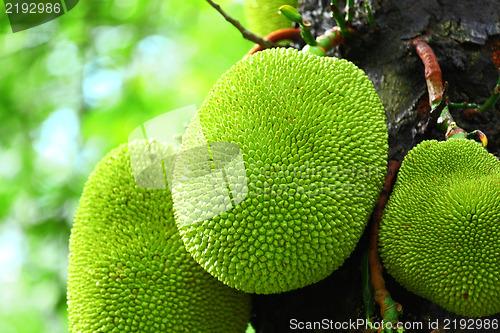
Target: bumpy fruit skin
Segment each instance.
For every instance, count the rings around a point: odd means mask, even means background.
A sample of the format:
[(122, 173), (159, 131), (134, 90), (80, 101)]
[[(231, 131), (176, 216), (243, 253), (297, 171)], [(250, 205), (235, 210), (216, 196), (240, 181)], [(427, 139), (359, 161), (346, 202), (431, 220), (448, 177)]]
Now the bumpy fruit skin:
[[(244, 332), (249, 318), (249, 296), (226, 286), (204, 271), (190, 256), (183, 245), (174, 222), (170, 190), (147, 190), (136, 186), (130, 164), (128, 145), (124, 144), (110, 152), (97, 166), (85, 186), (75, 218), (70, 241), (68, 288), (69, 326), (72, 333), (111, 332)], [(168, 150), (168, 146), (155, 142), (150, 145), (152, 151), (161, 155)], [(131, 146), (140, 150), (145, 141), (135, 141)]]
[(380, 254), (386, 269), (402, 285), (414, 293), (428, 299), (454, 313), (471, 317), (484, 316), (500, 312), (500, 162), (477, 143), (470, 140), (451, 139), (444, 142), (432, 140), (423, 142), (411, 150), (405, 158), (398, 175), (397, 182), (384, 213), (379, 232)]
[(279, 14), (279, 8), (284, 5), (289, 5), (293, 7), (297, 6), (299, 0), (244, 0), (244, 6), (245, 14), (248, 24), (250, 30), (260, 36), (265, 36), (276, 30), (286, 28), (292, 28), (293, 24), (286, 18)]
[[(239, 62), (220, 78), (186, 131), (175, 167), (173, 188), (174, 210), (180, 233), (187, 249), (206, 270), (229, 286), (251, 293), (279, 293), (303, 287), (325, 278), (341, 265), (354, 249), (366, 225), (382, 185), (387, 165), (387, 133), (384, 110), (373, 85), (363, 71), (350, 62), (333, 58), (323, 58), (291, 49), (280, 48), (259, 52)], [(225, 175), (232, 193), (231, 200), (214, 190), (214, 185), (200, 177), (190, 183), (187, 179), (196, 173), (191, 152), (202, 145), (210, 146), (218, 142), (234, 144), (241, 149), (244, 165), (243, 177), (229, 168)], [(222, 212), (210, 218), (192, 219), (210, 209)], [(246, 182), (246, 189), (237, 186)], [(233, 199), (237, 205), (230, 210)]]

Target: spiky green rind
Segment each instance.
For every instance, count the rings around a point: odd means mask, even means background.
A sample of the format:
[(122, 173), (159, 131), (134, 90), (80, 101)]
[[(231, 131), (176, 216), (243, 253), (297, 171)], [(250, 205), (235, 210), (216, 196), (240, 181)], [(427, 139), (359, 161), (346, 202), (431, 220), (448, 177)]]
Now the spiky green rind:
[(284, 5), (289, 5), (296, 8), (299, 0), (244, 0), (244, 8), (249, 30), (261, 36), (265, 36), (274, 31), (280, 29), (293, 27), (293, 23), (283, 16), (279, 14), (279, 8)]
[[(221, 77), (201, 107), (197, 115), (199, 122), (193, 122), (188, 128), (176, 164), (176, 170), (189, 170), (193, 164), (188, 152), (197, 146), (219, 142), (233, 143), (240, 147), (245, 167), (243, 175), (246, 180), (248, 193), (234, 185), (243, 182), (229, 173), (227, 175), (235, 203), (244, 200), (234, 208), (207, 219), (185, 221), (185, 217), (195, 211), (198, 215), (210, 208), (211, 204), (224, 208), (231, 207), (229, 199), (219, 194), (210, 182), (190, 183), (185, 179), (192, 173), (174, 172), (173, 196), (175, 213), (181, 236), (188, 250), (205, 269), (229, 286), (251, 293), (278, 293), (303, 287), (323, 279), (340, 266), (353, 250), (366, 225), (383, 183), (387, 162), (387, 133), (384, 110), (373, 85), (363, 71), (350, 62), (328, 57), (322, 58), (292, 49), (280, 48), (259, 52), (240, 61)], [(199, 196), (199, 200), (185, 200), (187, 195)], [(206, 206), (197, 206), (195, 202), (202, 202)]]
[(426, 298), (448, 310), (457, 314), (473, 317), (484, 316), (500, 312), (500, 162), (477, 143), (470, 140), (452, 139), (444, 142), (424, 141), (408, 153), (401, 167), (395, 187), (384, 213), (379, 232), (380, 252), (385, 268), (401, 284), (414, 293)]
[[(249, 296), (228, 287), (215, 279), (198, 265), (184, 248), (173, 219), (170, 190), (148, 190), (136, 186), (130, 164), (128, 145), (124, 144), (112, 151), (99, 163), (87, 182), (76, 213), (70, 241), (68, 288), (69, 331), (75, 333), (112, 332), (245, 332), (249, 316)], [(162, 156), (169, 148), (155, 141), (150, 147), (152, 152)], [(145, 141), (135, 141), (131, 146), (140, 150)]]

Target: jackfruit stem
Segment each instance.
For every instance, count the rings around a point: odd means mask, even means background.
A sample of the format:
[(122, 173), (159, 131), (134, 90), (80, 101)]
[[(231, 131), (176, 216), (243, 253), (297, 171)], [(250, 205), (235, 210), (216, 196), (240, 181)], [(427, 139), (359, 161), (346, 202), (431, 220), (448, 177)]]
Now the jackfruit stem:
[(466, 138), (467, 133), (456, 124), (449, 110), (448, 104), (442, 110), (437, 121), (437, 125), (440, 130), (445, 134), (445, 139), (447, 140), (450, 138)]
[(371, 275), (371, 280), (375, 294), (374, 298), (380, 308), (380, 312), (384, 321), (397, 324), (399, 315), (402, 314), (402, 306), (391, 298), (390, 294), (385, 285), (385, 281), (383, 277), (383, 269), (378, 252), (378, 231), (380, 222), (382, 218), (383, 211), (386, 205), (395, 182), (396, 176), (401, 163), (393, 160), (388, 162), (388, 168), (384, 184), (378, 201), (375, 207), (372, 220), (372, 227), (370, 236), (369, 249), (370, 250), (369, 259)]
[(330, 8), (332, 12), (332, 16), (335, 20), (337, 24), (337, 25), (341, 30), (344, 29), (345, 29), (345, 25), (346, 23), (344, 17), (340, 11), (338, 5), (338, 1), (336, 0), (331, 0), (330, 7)]
[(348, 0), (346, 1), (345, 12), (345, 18), (346, 26), (349, 27), (351, 26), (351, 22), (353, 18), (354, 14), (354, 0)]
[[(345, 38), (343, 38), (347, 36), (341, 34), (341, 30), (337, 25), (323, 35), (318, 37), (318, 42), (316, 46), (308, 45), (302, 50), (306, 52), (312, 53), (318, 56), (325, 56), (328, 51), (339, 45), (344, 44)], [(351, 36), (355, 31), (351, 28), (345, 29), (350, 31)]]
[(484, 104), (479, 107), (479, 112), (483, 112), (494, 106), (500, 97), (500, 75), (499, 75), (496, 86), (494, 88), (492, 93), (488, 99)]
[[(296, 41), (300, 40), (301, 36), (299, 28), (283, 28), (285, 29), (280, 29), (272, 32), (265, 37), (265, 39), (275, 43), (284, 40), (291, 40)], [(257, 44), (250, 49), (246, 55), (247, 56), (262, 50), (265, 49), (261, 45)]]
[(365, 6), (366, 15), (368, 23), (372, 29), (373, 33), (377, 31), (377, 28), (374, 19), (370, 4), (366, 1), (363, 2)]
[(462, 102), (463, 103), (454, 102), (450, 102), (449, 105), (451, 108), (455, 108), (478, 109), (480, 106), (474, 103)]
[(336, 21), (339, 33), (343, 37), (350, 37), (354, 31), (351, 27), (351, 21), (354, 14), (354, 2), (351, 0), (347, 0), (345, 10), (345, 19), (338, 7), (338, 0), (331, 0), (330, 8), (332, 12), (332, 16)]
[(432, 109), (433, 108), (437, 107), (441, 101), (443, 96), (443, 92), (442, 73), (439, 64), (435, 55), (432, 49), (426, 42), (424, 36), (420, 36), (412, 40), (411, 43), (416, 49), (417, 53), (421, 59), (424, 65), (425, 69), (425, 77), (427, 85), (429, 97), (429, 103)]
[[(471, 136), (457, 125), (452, 116), (449, 110), (449, 103), (446, 92), (447, 90), (447, 82), (443, 87), (441, 70), (435, 54), (432, 49), (427, 43), (423, 35), (412, 40), (411, 44), (415, 46), (416, 50), (424, 65), (425, 71), (425, 77), (427, 85), (429, 97), (429, 103), (432, 111), (430, 117), (435, 118), (434, 112), (439, 109), (440, 111), (439, 117), (437, 119), (437, 126), (445, 135), (445, 139), (465, 139)], [(486, 136), (481, 132), (482, 135), (478, 135), (484, 147), (486, 146), (487, 142)], [(476, 130), (474, 134), (478, 134)], [(443, 100), (443, 95), (446, 98)]]
[(471, 108), (466, 110), (465, 115), (469, 119), (476, 115), (483, 113), (488, 110), (494, 107), (494, 106), (500, 97), (500, 74), (496, 85), (492, 93), (485, 103), (483, 105), (474, 107)]
[(272, 42), (254, 34), (248, 30), (244, 28), (238, 20), (234, 19), (227, 14), (219, 5), (211, 0), (205, 0), (223, 16), (225, 20), (232, 24), (233, 26), (239, 30), (243, 37), (243, 38), (253, 42), (260, 45), (264, 49), (275, 47), (278, 46)]
[[(308, 52), (320, 56), (326, 56), (326, 53), (334, 47), (344, 43), (346, 37), (350, 37), (355, 31), (350, 27), (344, 28), (337, 26), (334, 27), (329, 31), (315, 39), (310, 30), (312, 24), (308, 21), (303, 19), (300, 13), (293, 7), (288, 5), (284, 5), (279, 8), (279, 13), (292, 22), (300, 24), (300, 34), (307, 45), (303, 49), (304, 52)], [(351, 2), (351, 6), (353, 9), (353, 5)]]
[(290, 21), (296, 23), (300, 24), (304, 21), (301, 15), (295, 7), (288, 5), (284, 5), (280, 7), (279, 8), (278, 13), (283, 16)]
[(301, 24), (300, 23), (301, 35), (302, 37), (307, 44), (312, 46), (316, 46), (318, 43), (315, 39), (310, 30), (312, 23), (306, 20), (303, 20)]
[(292, 22), (299, 24), (300, 28), (301, 35), (304, 40), (307, 44), (315, 47), (318, 43), (312, 34), (310, 30), (312, 24), (308, 21), (303, 19), (300, 13), (293, 7), (288, 5), (284, 5), (279, 8), (279, 13)]
[(493, 108), (496, 103), (500, 97), (500, 74), (496, 85), (491, 95), (483, 105), (479, 105), (472, 103), (465, 102), (461, 103), (449, 103), (450, 107), (461, 108), (466, 108), (465, 114), (466, 118), (470, 119), (477, 115), (489, 110), (489, 109)]

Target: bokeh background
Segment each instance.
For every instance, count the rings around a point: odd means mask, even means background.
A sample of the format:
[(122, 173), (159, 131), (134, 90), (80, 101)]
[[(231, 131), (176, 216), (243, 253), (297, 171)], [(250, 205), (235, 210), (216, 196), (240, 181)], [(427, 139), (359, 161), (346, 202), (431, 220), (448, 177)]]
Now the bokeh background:
[[(66, 298), (68, 243), (73, 217), (86, 179), (97, 163), (110, 149), (126, 141), (130, 132), (142, 123), (166, 112), (192, 104), (199, 106), (218, 77), (243, 56), (253, 44), (243, 39), (240, 33), (203, 0), (85, 0), (60, 18), (28, 30), (12, 33), (2, 1), (0, 16), (0, 333), (68, 333)], [(219, 4), (231, 15), (245, 24), (241, 0), (218, 0)]]

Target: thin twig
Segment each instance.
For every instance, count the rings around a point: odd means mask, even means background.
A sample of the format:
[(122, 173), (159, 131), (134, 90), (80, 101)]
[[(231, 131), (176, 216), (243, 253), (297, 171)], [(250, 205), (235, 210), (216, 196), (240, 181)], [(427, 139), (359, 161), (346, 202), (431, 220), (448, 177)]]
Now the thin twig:
[(372, 224), (369, 247), (370, 251), (369, 255), (369, 259), (371, 274), (371, 279), (374, 291), (374, 298), (380, 308), (380, 312), (385, 323), (386, 322), (390, 322), (394, 324), (398, 321), (398, 317), (402, 312), (402, 306), (391, 298), (389, 291), (386, 288), (385, 281), (382, 274), (383, 270), (378, 251), (378, 231), (380, 222), (382, 218), (384, 208), (389, 198), (390, 193), (394, 185), (397, 173), (401, 164), (400, 162), (390, 160), (389, 163), (384, 185), (378, 201), (375, 207)]
[(332, 15), (336, 22), (338, 27), (342, 30), (343, 29), (345, 29), (345, 19), (340, 10), (338, 6), (338, 0), (331, 0), (330, 6), (331, 12), (332, 10)]
[(496, 86), (495, 86), (491, 95), (485, 103), (479, 107), (480, 112), (483, 112), (493, 107), (500, 97), (500, 75), (499, 77)]
[(377, 27), (375, 22), (374, 19), (372, 10), (370, 4), (366, 1), (364, 1), (366, 14), (367, 19), (368, 23), (372, 29), (373, 33), (377, 31)]
[(355, 12), (354, 4), (354, 0), (348, 0), (346, 1), (345, 12), (345, 20), (346, 26), (351, 27), (351, 22), (354, 16), (354, 10)]
[(467, 109), (474, 108), (479, 108), (480, 106), (474, 103), (462, 102), (463, 103), (454, 102), (450, 102), (449, 105), (449, 107), (454, 108), (463, 108)]
[(248, 40), (260, 45), (264, 49), (276, 47), (276, 44), (268, 40), (264, 39), (244, 28), (238, 20), (232, 18), (222, 10), (222, 8), (216, 3), (211, 0), (205, 0), (214, 8), (230, 23), (239, 30), (243, 37)]
[(492, 93), (488, 99), (484, 104), (480, 106), (476, 104), (464, 102), (465, 103), (450, 103), (450, 107), (467, 108), (464, 114), (467, 119), (470, 120), (475, 116), (483, 113), (489, 109), (494, 107), (496, 103), (500, 98), (500, 75), (496, 85), (494, 88)]
[(448, 88), (448, 82), (445, 82), (444, 87), (443, 93), (444, 99), (441, 99), (440, 103), (436, 106), (429, 112), (429, 116), (426, 123), (419, 129), (419, 134), (423, 135), (427, 130), (430, 127), (432, 127), (436, 125), (438, 120), (444, 109), (448, 104), (447, 92)]

